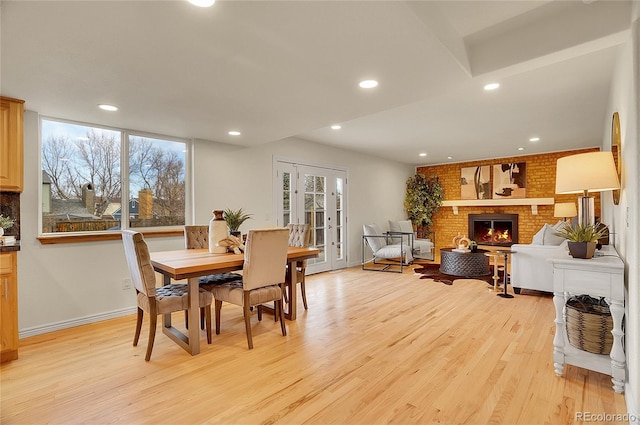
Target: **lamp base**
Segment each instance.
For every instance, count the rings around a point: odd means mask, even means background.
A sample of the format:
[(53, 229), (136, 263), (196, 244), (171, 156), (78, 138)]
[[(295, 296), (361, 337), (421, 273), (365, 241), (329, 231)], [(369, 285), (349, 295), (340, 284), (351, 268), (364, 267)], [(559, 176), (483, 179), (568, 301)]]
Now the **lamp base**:
[(578, 224), (583, 226), (588, 225), (595, 225), (595, 214), (594, 212), (595, 208), (594, 197), (586, 196), (580, 196), (578, 204)]

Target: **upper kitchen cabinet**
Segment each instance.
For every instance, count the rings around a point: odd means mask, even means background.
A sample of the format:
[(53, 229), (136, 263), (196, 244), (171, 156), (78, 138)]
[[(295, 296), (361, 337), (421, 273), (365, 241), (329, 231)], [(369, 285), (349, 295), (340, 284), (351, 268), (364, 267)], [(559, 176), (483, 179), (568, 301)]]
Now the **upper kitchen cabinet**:
[(1, 102), (0, 133), (0, 191), (21, 192), (23, 189), (23, 131), (24, 101), (5, 97), (0, 97)]

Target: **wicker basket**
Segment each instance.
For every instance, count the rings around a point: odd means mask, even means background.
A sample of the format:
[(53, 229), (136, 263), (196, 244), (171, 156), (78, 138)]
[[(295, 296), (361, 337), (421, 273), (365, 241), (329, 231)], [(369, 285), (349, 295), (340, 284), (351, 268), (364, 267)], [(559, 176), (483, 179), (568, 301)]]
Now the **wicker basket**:
[(598, 354), (610, 354), (611, 349), (613, 342), (613, 336), (610, 331), (614, 328), (609, 308), (603, 298), (599, 299), (594, 298), (584, 295), (571, 297), (566, 303), (566, 326), (569, 343), (575, 347), (588, 352)]

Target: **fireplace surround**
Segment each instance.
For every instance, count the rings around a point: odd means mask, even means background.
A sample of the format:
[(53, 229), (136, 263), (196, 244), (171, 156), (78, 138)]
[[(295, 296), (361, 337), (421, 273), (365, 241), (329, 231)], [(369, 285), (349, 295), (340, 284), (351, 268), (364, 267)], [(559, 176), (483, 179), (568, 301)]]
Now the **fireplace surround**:
[(468, 236), (470, 240), (474, 240), (480, 245), (503, 246), (509, 246), (518, 243), (518, 214), (468, 214)]

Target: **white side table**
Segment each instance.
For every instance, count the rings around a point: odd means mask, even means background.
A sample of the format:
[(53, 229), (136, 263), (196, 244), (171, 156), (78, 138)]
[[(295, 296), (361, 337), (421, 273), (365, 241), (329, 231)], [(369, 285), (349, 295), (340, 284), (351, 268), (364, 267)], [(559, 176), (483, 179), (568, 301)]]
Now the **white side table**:
[[(556, 331), (554, 339), (554, 350), (553, 355), (555, 371), (558, 376), (562, 376), (565, 363), (570, 364), (612, 376), (613, 389), (617, 393), (623, 393), (626, 374), (626, 363), (623, 343), (624, 333), (622, 329), (622, 322), (624, 315), (624, 263), (611, 245), (605, 245), (598, 253), (602, 255), (591, 259), (574, 259), (567, 253), (562, 252), (562, 256), (548, 259), (553, 265), (554, 302), (556, 313)], [(600, 355), (581, 350), (569, 344), (567, 336), (564, 312), (566, 302), (570, 296), (584, 294), (594, 297), (604, 297), (610, 309), (613, 323), (613, 344), (610, 355)]]

